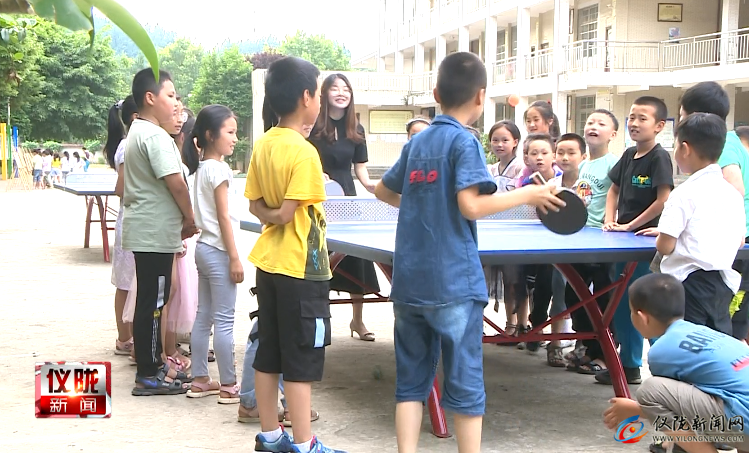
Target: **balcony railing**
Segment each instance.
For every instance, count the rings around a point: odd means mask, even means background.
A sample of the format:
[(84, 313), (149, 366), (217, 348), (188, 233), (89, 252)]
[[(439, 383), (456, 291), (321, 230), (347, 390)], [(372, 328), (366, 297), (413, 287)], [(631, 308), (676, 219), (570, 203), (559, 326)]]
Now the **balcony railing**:
[(508, 83), (516, 80), (516, 73), (517, 57), (509, 57), (511, 58), (504, 59), (494, 63), (493, 69), (492, 80), (493, 85), (499, 85), (503, 83)]
[(440, 7), (440, 13), (439, 15), (442, 23), (450, 22), (461, 17), (461, 0), (442, 0)]
[(549, 76), (553, 71), (553, 55), (554, 57), (553, 49), (542, 49), (529, 56), (526, 56), (525, 63), (525, 79), (535, 79)]
[[(388, 73), (386, 77), (382, 73), (368, 72), (344, 72), (355, 91), (362, 90), (373, 92), (409, 92), (411, 88), (411, 74), (402, 74)], [(322, 71), (322, 77), (324, 78), (331, 74), (339, 73), (336, 71)]]
[(692, 37), (669, 40), (662, 43), (663, 49), (663, 69), (669, 70), (693, 68), (717, 65), (721, 63), (721, 55), (725, 55), (725, 63), (736, 63), (749, 61), (749, 28)]
[(412, 74), (410, 76), (410, 94), (415, 95), (425, 95), (431, 93), (436, 85), (437, 75), (437, 71), (429, 71), (431, 72)]
[(482, 10), (488, 6), (489, 0), (462, 0), (464, 5), (464, 14), (471, 14), (478, 11)]
[(565, 56), (565, 72), (640, 72), (659, 71), (661, 67), (661, 42), (630, 42), (614, 41), (582, 40), (564, 46)]

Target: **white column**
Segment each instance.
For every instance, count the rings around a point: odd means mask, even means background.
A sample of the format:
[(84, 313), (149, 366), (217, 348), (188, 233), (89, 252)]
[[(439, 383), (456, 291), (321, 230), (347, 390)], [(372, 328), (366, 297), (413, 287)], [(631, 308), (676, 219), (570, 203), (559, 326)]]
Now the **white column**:
[[(488, 87), (489, 86), (493, 85), (494, 63), (496, 62), (497, 46), (498, 46), (497, 39), (497, 34), (498, 30), (496, 18), (492, 16), (486, 18), (485, 23), (485, 42), (484, 53), (485, 59), (484, 59), (487, 72)], [(492, 120), (494, 117), (494, 110), (492, 107)], [(487, 117), (486, 108), (485, 110), (485, 118)]]
[(417, 74), (425, 72), (425, 60), (424, 45), (417, 43), (414, 47), (414, 63), (412, 72)]
[(459, 27), (458, 32), (458, 52), (468, 52), (470, 48), (469, 33), (467, 27)]
[(721, 48), (720, 63), (725, 64), (731, 59), (736, 58), (737, 46), (736, 34), (732, 32), (738, 29), (739, 19), (739, 12), (740, 0), (723, 0), (721, 14)]
[(737, 87), (734, 85), (728, 85), (724, 87), (729, 96), (730, 108), (729, 113), (726, 119), (727, 126), (729, 130), (734, 130), (735, 116), (736, 99)]
[(516, 76), (519, 83), (523, 82), (525, 78), (525, 58), (529, 51), (530, 47), (530, 36), (531, 32), (530, 13), (530, 9), (518, 7), (517, 12), (517, 53)]
[(385, 58), (378, 55), (377, 60), (377, 72), (386, 72), (386, 67)]
[[(528, 96), (519, 96), (519, 103), (515, 107), (515, 118), (514, 120), (520, 131), (522, 136), (524, 137), (527, 135), (527, 131), (525, 127), (524, 114), (527, 109), (529, 104)], [(518, 156), (522, 156), (522, 152), (520, 150), (521, 146), (518, 147), (519, 152)]]
[(567, 133), (567, 127), (569, 118), (567, 116), (568, 109), (567, 106), (567, 93), (559, 91), (555, 89), (555, 91), (552, 95), (552, 108), (558, 119), (561, 134)]
[(438, 35), (435, 39), (436, 58), (435, 59), (435, 69), (439, 69), (439, 66), (446, 55), (446, 40), (444, 35)]
[(494, 100), (487, 95), (484, 106), (483, 121), (484, 121), (483, 128), (483, 132), (487, 133), (496, 121), (496, 104)]
[(565, 64), (565, 50), (564, 46), (568, 44), (570, 23), (569, 18), (570, 4), (569, 0), (555, 0), (554, 31), (553, 54), (553, 67), (554, 77), (558, 80), (557, 74), (561, 73)]
[(395, 55), (395, 61), (394, 66), (395, 64), (394, 72), (397, 74), (402, 74), (404, 71), (404, 56), (403, 51), (396, 51), (394, 55)]

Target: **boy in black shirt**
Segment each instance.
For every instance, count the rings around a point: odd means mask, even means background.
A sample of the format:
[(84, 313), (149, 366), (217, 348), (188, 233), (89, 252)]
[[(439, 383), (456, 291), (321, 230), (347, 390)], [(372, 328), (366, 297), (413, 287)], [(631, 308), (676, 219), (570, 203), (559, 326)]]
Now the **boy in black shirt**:
[[(634, 232), (647, 228), (657, 226), (666, 201), (673, 187), (673, 166), (670, 154), (656, 142), (657, 135), (663, 130), (668, 113), (665, 103), (660, 99), (649, 96), (644, 96), (635, 100), (631, 108), (627, 123), (630, 136), (637, 145), (627, 149), (609, 173), (612, 185), (608, 192), (603, 230), (613, 232)], [(620, 354), (628, 384), (637, 384), (641, 382), (640, 369), (642, 365), (643, 337), (633, 326), (630, 316), (628, 292), (626, 290), (613, 317), (613, 326), (616, 338), (621, 345)], [(650, 272), (648, 262), (640, 262), (629, 283)], [(611, 379), (607, 369), (596, 375), (597, 382), (611, 385)], [(617, 275), (621, 274), (625, 265), (621, 263), (616, 266)]]

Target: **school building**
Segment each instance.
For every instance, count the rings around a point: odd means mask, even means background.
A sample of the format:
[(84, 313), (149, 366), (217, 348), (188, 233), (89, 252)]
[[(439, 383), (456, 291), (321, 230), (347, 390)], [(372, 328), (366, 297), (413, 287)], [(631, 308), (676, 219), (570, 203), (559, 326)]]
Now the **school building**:
[[(625, 119), (635, 98), (646, 94), (663, 98), (669, 109), (669, 122), (660, 137), (661, 144), (670, 151), (673, 147), (673, 125), (678, 119), (678, 100), (686, 89), (701, 81), (717, 81), (725, 87), (733, 104), (728, 121), (729, 128), (749, 124), (749, 5), (743, 0), (679, 0), (673, 3), (650, 0), (381, 0), (376, 51), (351, 63), (357, 70), (345, 73), (352, 83), (359, 118), (367, 133), (370, 166), (391, 166), (406, 140), (404, 124), (413, 114), (433, 115), (440, 112), (432, 96), (438, 65), (445, 56), (457, 51), (472, 51), (485, 62), (488, 75), (487, 99), (483, 116), (475, 126), (485, 131), (500, 119), (513, 119), (523, 128), (522, 116), (526, 106), (536, 100), (548, 100), (559, 118), (562, 132), (582, 132), (586, 117), (596, 108), (610, 109), (621, 122), (619, 136), (612, 149), (619, 154), (631, 143), (626, 132)], [(253, 75), (254, 137), (262, 135), (261, 117), (264, 71), (254, 71)], [(514, 109), (506, 102), (511, 93), (520, 96), (520, 102)]]

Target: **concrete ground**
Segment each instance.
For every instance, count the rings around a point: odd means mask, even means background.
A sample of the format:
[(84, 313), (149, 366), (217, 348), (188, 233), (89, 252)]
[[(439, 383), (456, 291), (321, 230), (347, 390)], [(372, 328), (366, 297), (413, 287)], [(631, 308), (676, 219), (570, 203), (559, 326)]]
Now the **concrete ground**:
[[(0, 448), (3, 452), (68, 451), (157, 452), (252, 452), (257, 426), (237, 423), (235, 406), (218, 405), (213, 398), (191, 400), (181, 396), (137, 398), (130, 395), (135, 371), (126, 358), (112, 355), (116, 334), (113, 310), (114, 289), (110, 283), (111, 266), (103, 261), (100, 234), (92, 228), (91, 249), (83, 249), (84, 200), (60, 191), (8, 192), (0, 181), (0, 336), (0, 363), (11, 384), (6, 383), (0, 419)], [(487, 403), (482, 452), (646, 452), (650, 435), (637, 445), (620, 445), (602, 423), (602, 413), (613, 394), (612, 388), (595, 384), (593, 378), (547, 367), (543, 355), (533, 356), (513, 348), (488, 345), (484, 349)], [(313, 405), (322, 415), (312, 428), (326, 444), (354, 453), (397, 452), (394, 427), (394, 370), (391, 304), (374, 304), (365, 307), (366, 325), (377, 334), (377, 342), (368, 343), (349, 338), (350, 306), (333, 306), (333, 344), (328, 349), (324, 381), (314, 386)], [(54, 420), (34, 419), (34, 362), (66, 360), (112, 361), (113, 416), (105, 420), (70, 419)], [(254, 268), (246, 263), (246, 279), (238, 294), (235, 328), (236, 354), (240, 373), (250, 322), (248, 314), (257, 304), (248, 292), (254, 281)], [(429, 433), (429, 418), (425, 410), (420, 451), (439, 453), (457, 451), (455, 438), (437, 439)], [(237, 234), (241, 256), (247, 256), (254, 242), (254, 234), (244, 232)], [(382, 379), (374, 380), (373, 369), (381, 367)], [(211, 373), (217, 378), (216, 364), (211, 364)], [(491, 312), (501, 325), (505, 322)]]

